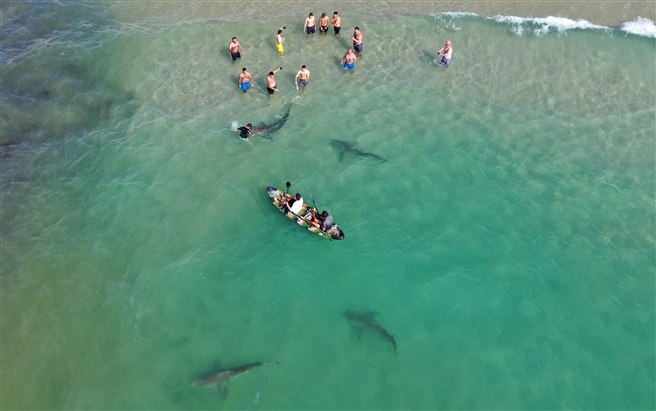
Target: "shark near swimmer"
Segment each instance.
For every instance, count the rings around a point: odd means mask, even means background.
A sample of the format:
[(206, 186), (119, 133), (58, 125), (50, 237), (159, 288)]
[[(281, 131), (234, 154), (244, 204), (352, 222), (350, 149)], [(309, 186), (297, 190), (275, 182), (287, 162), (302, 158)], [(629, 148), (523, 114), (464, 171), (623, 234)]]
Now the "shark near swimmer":
[(196, 386), (213, 388), (217, 390), (224, 399), (227, 397), (227, 384), (230, 379), (244, 373), (246, 373), (251, 369), (270, 364), (280, 364), (276, 361), (269, 361), (267, 362), (259, 362), (247, 364), (222, 371), (214, 371), (200, 376), (192, 381), (192, 385)]
[(291, 107), (294, 103), (301, 96), (296, 96), (291, 102), (286, 112), (282, 116), (279, 120), (269, 125), (262, 123), (258, 126), (254, 126), (252, 129), (254, 133), (256, 132), (262, 134), (263, 136), (266, 135), (268, 139), (272, 140), (272, 138), (268, 135), (272, 133), (281, 129), (288, 119), (290, 113)]

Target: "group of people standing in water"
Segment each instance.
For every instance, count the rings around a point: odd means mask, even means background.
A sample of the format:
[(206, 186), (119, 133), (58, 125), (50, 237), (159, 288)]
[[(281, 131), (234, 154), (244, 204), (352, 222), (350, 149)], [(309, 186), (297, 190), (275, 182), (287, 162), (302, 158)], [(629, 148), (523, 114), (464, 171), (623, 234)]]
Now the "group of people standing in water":
[[(354, 69), (357, 58), (354, 49), (361, 57), (363, 53), (363, 34), (358, 26), (356, 26), (352, 37), (353, 47), (348, 49), (342, 59), (340, 64), (344, 66), (344, 70), (350, 69)], [(331, 19), (323, 12), (319, 20), (319, 31), (324, 34), (328, 32), (330, 24), (332, 24), (335, 36), (339, 36), (341, 29), (341, 18), (336, 10)], [(238, 85), (244, 93), (253, 86), (253, 75), (244, 68), (243, 68), (238, 80)], [(445, 66), (450, 66), (452, 51), (451, 41), (448, 39), (444, 46), (438, 51), (437, 56), (442, 58), (440, 63)], [(244, 53), (243, 48), (235, 36), (228, 46), (233, 62), (241, 58)], [(310, 75), (310, 71), (304, 64), (295, 77), (295, 84), (297, 88), (299, 84), (305, 86), (309, 85)], [(313, 13), (310, 12), (303, 25), (303, 31), (309, 36), (316, 32), (317, 22)], [(276, 86), (275, 73), (283, 69), (280, 67), (267, 75), (267, 91), (271, 95), (278, 91)], [(285, 39), (282, 35), (283, 31), (287, 27), (283, 26), (277, 31), (276, 37), (276, 48), (279, 53), (284, 53), (284, 43)]]
[[(363, 32), (356, 26), (352, 37), (353, 47), (348, 49), (341, 60), (344, 70), (354, 69), (358, 58), (354, 51), (357, 51), (361, 57), (363, 53)], [(341, 18), (336, 10), (331, 19), (323, 12), (318, 22), (320, 33), (326, 34), (332, 23), (335, 36), (339, 36), (341, 29)], [(250, 89), (254, 82), (252, 74), (244, 67), (238, 79), (238, 85), (244, 93)], [(301, 84), (305, 87), (309, 84), (311, 72), (304, 64), (296, 74), (294, 81), (297, 89)], [(444, 46), (438, 51), (437, 56), (441, 58), (441, 64), (448, 67), (451, 61), (452, 51), (451, 41), (447, 40)], [(245, 53), (237, 38), (233, 37), (228, 47), (233, 62), (241, 58)], [(269, 72), (266, 78), (267, 92), (271, 95), (278, 91), (275, 74), (284, 68), (280, 66), (279, 68)], [(313, 13), (309, 13), (303, 25), (303, 31), (309, 36), (316, 32), (317, 22)], [(285, 39), (282, 35), (283, 31), (287, 27), (283, 26), (276, 33), (276, 48), (279, 53), (284, 53), (284, 43)], [(242, 139), (247, 140), (248, 136), (254, 135), (249, 124), (245, 127), (240, 127), (234, 131), (239, 132)]]
[[(355, 27), (352, 38), (353, 42), (353, 48), (350, 48), (343, 57), (341, 63), (345, 69), (354, 69), (357, 57), (353, 50), (357, 51), (361, 56), (363, 52), (363, 35), (359, 27)], [(335, 36), (339, 36), (341, 29), (341, 18), (336, 10), (331, 19), (323, 12), (319, 20), (319, 29), (320, 33), (327, 33), (331, 23), (333, 26)], [(243, 68), (238, 80), (238, 85), (243, 92), (247, 92), (253, 85), (253, 75), (245, 68)], [(228, 46), (233, 62), (241, 58), (245, 54), (240, 42), (234, 36)], [(310, 75), (310, 71), (304, 64), (295, 77), (295, 82), (297, 89), (299, 84), (305, 86), (309, 85)], [(303, 30), (308, 36), (316, 32), (317, 23), (313, 13), (310, 12), (304, 23)], [(275, 74), (283, 68), (281, 67), (267, 74), (267, 91), (271, 95), (278, 91), (275, 78)], [(284, 43), (285, 39), (282, 35), (283, 31), (287, 27), (283, 26), (277, 32), (276, 37), (276, 48), (279, 53), (284, 53)]]

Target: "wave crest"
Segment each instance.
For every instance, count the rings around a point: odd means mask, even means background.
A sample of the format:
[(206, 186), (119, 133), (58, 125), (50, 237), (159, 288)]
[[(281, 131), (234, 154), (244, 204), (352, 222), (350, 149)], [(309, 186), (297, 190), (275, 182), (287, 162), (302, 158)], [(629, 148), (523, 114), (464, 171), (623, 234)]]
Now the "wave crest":
[(656, 26), (653, 21), (639, 16), (635, 21), (623, 23), (619, 29), (628, 33), (647, 37), (656, 38)]

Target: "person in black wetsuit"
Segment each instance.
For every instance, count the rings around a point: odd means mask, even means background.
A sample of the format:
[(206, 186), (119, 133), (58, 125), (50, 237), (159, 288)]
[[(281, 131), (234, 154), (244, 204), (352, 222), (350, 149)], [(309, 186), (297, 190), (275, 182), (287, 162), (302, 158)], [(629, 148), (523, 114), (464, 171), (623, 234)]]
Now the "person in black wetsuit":
[(249, 123), (245, 126), (239, 127), (236, 129), (232, 131), (241, 133), (240, 134), (240, 138), (245, 141), (249, 143), (252, 147), (252, 143), (249, 141), (248, 137), (250, 136), (254, 136), (260, 134), (260, 132), (256, 132), (254, 133), (251, 131), (252, 127), (252, 123)]

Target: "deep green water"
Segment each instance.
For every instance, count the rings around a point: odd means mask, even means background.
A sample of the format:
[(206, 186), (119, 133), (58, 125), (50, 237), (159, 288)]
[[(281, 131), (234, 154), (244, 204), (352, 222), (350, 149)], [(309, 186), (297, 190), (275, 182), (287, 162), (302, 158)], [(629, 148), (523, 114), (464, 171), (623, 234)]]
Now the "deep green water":
[[(475, 16), (404, 16), (369, 19), (344, 12), (342, 37), (301, 34), (302, 19), (177, 22), (171, 14), (124, 25), (108, 11), (65, 8), (69, 23), (52, 22), (62, 10), (45, 8), (38, 26), (13, 27), (17, 42), (5, 47), (2, 71), (3, 144), (2, 173), (2, 409), (651, 409), (655, 408), (654, 235), (656, 47), (654, 39), (608, 29), (546, 29), (536, 22), (506, 23)], [(285, 180), (321, 209), (328, 209), (346, 233), (346, 240), (329, 242), (291, 223), (269, 204), (265, 187), (284, 187)], [(227, 398), (189, 382), (219, 361), (224, 368), (268, 360), (280, 361), (230, 380)], [(230, 131), (234, 123), (274, 122), (297, 94), (301, 96), (286, 125), (269, 140), (254, 138), (252, 148)], [(397, 339), (398, 351), (376, 334), (365, 332), (360, 340), (344, 316), (344, 310), (378, 311), (377, 320)], [(364, 55), (351, 73), (338, 66), (357, 23), (365, 34)], [(389, 161), (347, 156), (341, 161), (328, 142), (342, 139)], [(448, 38), (453, 41), (454, 59), (449, 69), (436, 65), (435, 53)], [(241, 67), (247, 67), (256, 78), (256, 88), (243, 95), (236, 86)], [(245, 45), (245, 57), (233, 65), (226, 48), (233, 34)], [(308, 89), (296, 91), (292, 78), (304, 63), (313, 73)], [(265, 73), (283, 65), (276, 77), (281, 92), (270, 98), (265, 91)], [(281, 23), (287, 25), (284, 56), (276, 54), (273, 35)], [(56, 38), (48, 45), (30, 40), (34, 38)]]

